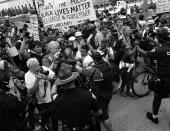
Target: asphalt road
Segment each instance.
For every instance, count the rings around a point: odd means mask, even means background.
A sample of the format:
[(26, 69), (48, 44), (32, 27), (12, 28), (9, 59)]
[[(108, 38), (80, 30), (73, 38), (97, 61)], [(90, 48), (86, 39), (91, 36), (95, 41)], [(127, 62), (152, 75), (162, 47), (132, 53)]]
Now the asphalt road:
[(162, 102), (162, 103), (159, 114), (159, 119), (160, 123), (157, 125), (154, 124), (147, 119), (146, 118), (146, 112), (151, 111), (152, 107), (153, 94), (152, 96), (152, 94), (146, 97), (142, 98), (137, 98), (123, 97), (117, 94), (118, 95), (113, 95), (112, 99), (110, 102), (109, 109), (109, 113), (110, 119), (112, 123), (113, 127), (113, 131), (170, 131), (170, 124), (169, 126), (170, 118), (170, 99), (164, 99)]

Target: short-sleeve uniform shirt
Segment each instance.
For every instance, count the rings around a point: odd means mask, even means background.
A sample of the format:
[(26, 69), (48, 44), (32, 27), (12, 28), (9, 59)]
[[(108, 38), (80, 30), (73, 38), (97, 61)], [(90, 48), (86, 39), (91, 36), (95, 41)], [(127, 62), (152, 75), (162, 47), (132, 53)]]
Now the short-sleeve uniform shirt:
[(59, 114), (61, 118), (64, 123), (64, 124), (68, 124), (70, 126), (83, 126), (88, 125), (92, 123), (92, 118), (91, 111), (96, 112), (97, 112), (100, 108), (96, 100), (96, 99), (93, 98), (91, 93), (87, 91), (83, 91), (78, 88), (74, 88), (72, 89), (68, 89), (59, 97), (54, 101), (54, 106), (57, 107), (58, 111)]
[(149, 52), (147, 52), (147, 56), (152, 60), (157, 60), (158, 64), (158, 69), (157, 67), (158, 75), (163, 76), (170, 76), (170, 46), (160, 46), (155, 48)]

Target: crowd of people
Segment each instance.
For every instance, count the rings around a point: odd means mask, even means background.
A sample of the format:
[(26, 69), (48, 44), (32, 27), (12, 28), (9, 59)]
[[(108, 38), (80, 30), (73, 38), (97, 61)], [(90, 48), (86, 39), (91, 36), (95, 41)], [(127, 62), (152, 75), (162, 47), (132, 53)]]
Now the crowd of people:
[[(63, 130), (86, 131), (100, 130), (99, 125), (101, 122), (108, 131), (112, 131), (112, 126), (108, 114), (108, 106), (112, 96), (114, 87), (113, 82), (119, 82), (119, 75), (122, 76), (122, 80), (121, 95), (125, 97), (134, 95), (130, 92), (129, 81), (131, 75), (126, 67), (120, 70), (119, 65), (120, 61), (127, 63), (135, 63), (137, 55), (143, 57), (145, 64), (153, 64), (153, 60), (157, 60), (157, 74), (160, 81), (159, 86), (154, 90), (153, 113), (147, 112), (147, 118), (158, 125), (158, 113), (162, 98), (167, 98), (170, 93), (169, 85), (170, 79), (170, 24), (169, 17), (165, 17), (161, 14), (151, 17), (146, 18), (142, 15), (137, 18), (133, 16), (125, 14), (126, 18), (119, 18), (117, 14), (111, 15), (106, 9), (103, 14), (98, 14), (98, 19), (94, 21), (85, 20), (83, 24), (69, 27), (68, 32), (63, 32), (58, 29), (50, 29), (45, 30), (43, 26), (39, 26), (40, 37), (40, 41), (35, 41), (30, 36), (26, 24), (20, 29), (7, 21), (4, 25), (5, 29), (0, 32), (0, 124), (0, 131), (30, 131), (35, 130), (36, 124), (35, 118), (41, 119), (41, 129), (45, 123), (45, 129), (56, 131), (59, 130), (58, 123), (62, 122)], [(127, 91), (125, 91), (125, 85), (127, 85)], [(13, 35), (9, 35), (11, 30)]]

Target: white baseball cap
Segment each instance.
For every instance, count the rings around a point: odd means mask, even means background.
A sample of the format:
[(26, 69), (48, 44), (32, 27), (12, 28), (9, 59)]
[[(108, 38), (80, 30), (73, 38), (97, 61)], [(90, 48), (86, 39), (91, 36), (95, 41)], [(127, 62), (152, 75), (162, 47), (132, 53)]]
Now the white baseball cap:
[(69, 41), (75, 41), (76, 38), (73, 36), (72, 35), (69, 39)]
[(82, 33), (78, 31), (78, 32), (75, 33), (75, 37), (82, 36), (83, 34)]
[(155, 24), (154, 20), (148, 20), (147, 23), (148, 25)]

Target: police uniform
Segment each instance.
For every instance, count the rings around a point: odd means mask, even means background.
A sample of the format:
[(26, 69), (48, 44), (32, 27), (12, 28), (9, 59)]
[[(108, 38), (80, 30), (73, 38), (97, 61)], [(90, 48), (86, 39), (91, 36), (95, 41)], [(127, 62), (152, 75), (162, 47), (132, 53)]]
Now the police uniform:
[[(108, 106), (110, 101), (112, 97), (112, 75), (111, 77), (110, 75), (105, 78), (104, 73), (109, 73), (111, 72), (112, 74), (111, 69), (110, 65), (107, 62), (103, 61), (102, 61), (98, 63), (93, 67), (85, 68), (83, 68), (82, 73), (82, 74), (86, 76), (91, 77), (92, 73), (93, 75), (93, 81), (94, 85), (92, 87), (92, 91), (95, 95), (97, 97), (97, 101), (99, 104), (101, 108), (104, 115), (106, 121), (109, 118), (108, 113)], [(110, 76), (110, 79), (108, 77)], [(105, 80), (106, 79), (108, 80)]]
[(92, 94), (88, 91), (84, 91), (76, 87), (74, 83), (74, 80), (78, 77), (79, 73), (77, 72), (72, 72), (72, 66), (68, 64), (64, 63), (62, 63), (61, 66), (57, 67), (59, 68), (58, 74), (58, 78), (55, 82), (56, 84), (61, 86), (64, 90), (64, 92), (55, 99), (51, 108), (50, 107), (50, 112), (55, 112), (56, 110), (58, 114), (60, 119), (62, 120), (63, 125), (65, 125), (71, 130), (73, 130), (73, 128), (83, 128), (83, 129), (87, 126), (92, 127), (93, 119), (92, 111), (96, 113), (97, 112), (101, 109), (100, 108), (96, 101), (92, 96)]
[(64, 125), (67, 125), (71, 127), (78, 127), (82, 126), (91, 125), (92, 123), (92, 116), (91, 111), (97, 112), (100, 108), (98, 104), (97, 105), (97, 101), (93, 98), (92, 97), (91, 93), (87, 91), (83, 91), (78, 88), (74, 88), (72, 89), (68, 89), (59, 97), (54, 101), (53, 109), (57, 107), (57, 110), (62, 121)]
[(170, 93), (170, 87), (169, 89), (170, 81), (170, 45), (163, 45), (165, 46), (160, 46), (153, 49), (152, 51), (148, 52), (147, 51), (147, 56), (152, 60), (157, 60), (157, 74), (161, 82), (161, 85), (155, 93), (153, 103), (153, 114), (156, 115), (157, 115), (160, 107), (162, 98), (167, 98)]

